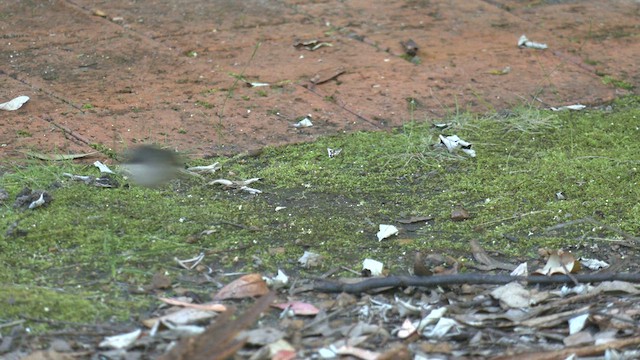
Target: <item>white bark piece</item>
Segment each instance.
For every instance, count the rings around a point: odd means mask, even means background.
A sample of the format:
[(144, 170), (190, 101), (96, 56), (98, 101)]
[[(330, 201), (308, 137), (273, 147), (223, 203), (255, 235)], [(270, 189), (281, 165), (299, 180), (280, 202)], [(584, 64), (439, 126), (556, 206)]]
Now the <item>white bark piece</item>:
[(382, 273), (383, 267), (383, 263), (376, 260), (370, 259), (368, 258), (363, 261), (363, 270), (367, 270), (368, 269), (371, 273), (372, 276), (380, 276)]
[(19, 96), (7, 102), (3, 103), (0, 104), (0, 110), (10, 111), (14, 111), (17, 110), (23, 106), (23, 104), (27, 102), (30, 98), (27, 96)]
[(548, 48), (547, 44), (530, 41), (526, 36), (527, 35), (523, 35), (519, 38), (518, 43), (518, 47), (525, 48), (540, 49), (544, 49)]
[(132, 345), (138, 338), (142, 332), (140, 328), (132, 332), (118, 335), (106, 337), (99, 345), (99, 347), (104, 348), (121, 349), (125, 349)]
[(115, 174), (114, 173), (107, 165), (106, 165), (99, 161), (95, 161), (93, 165), (97, 167), (101, 173)]
[(379, 241), (381, 241), (391, 236), (396, 235), (398, 234), (399, 230), (393, 225), (380, 224), (379, 226), (379, 230), (377, 234), (377, 237)]
[(294, 124), (293, 126), (297, 128), (309, 127), (313, 126), (313, 124), (311, 120), (311, 116), (309, 114), (308, 116)]

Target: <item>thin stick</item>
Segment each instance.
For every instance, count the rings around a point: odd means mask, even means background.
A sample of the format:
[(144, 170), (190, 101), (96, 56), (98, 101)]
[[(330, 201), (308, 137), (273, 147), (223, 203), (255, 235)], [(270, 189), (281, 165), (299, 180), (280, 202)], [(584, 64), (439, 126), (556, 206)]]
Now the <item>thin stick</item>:
[(533, 215), (540, 213), (551, 212), (551, 210), (539, 210), (537, 211), (532, 211), (528, 213), (521, 214), (506, 218), (499, 219), (483, 223), (478, 225), (478, 227), (482, 227), (484, 226), (511, 220), (518, 219), (519, 219), (526, 216)]

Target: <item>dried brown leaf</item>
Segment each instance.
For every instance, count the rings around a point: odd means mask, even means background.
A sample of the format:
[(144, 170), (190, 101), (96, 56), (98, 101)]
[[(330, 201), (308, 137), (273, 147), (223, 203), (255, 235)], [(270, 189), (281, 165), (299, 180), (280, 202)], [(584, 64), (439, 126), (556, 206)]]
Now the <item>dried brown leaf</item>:
[(261, 296), (267, 294), (269, 290), (266, 283), (260, 274), (255, 273), (243, 276), (231, 282), (224, 287), (214, 296), (214, 300), (238, 299)]
[(208, 327), (204, 333), (198, 336), (184, 339), (168, 353), (162, 356), (159, 360), (206, 360), (227, 359), (237, 352), (244, 344), (246, 340), (236, 338), (239, 332), (251, 326), (259, 317), (262, 312), (266, 310), (275, 297), (274, 293), (270, 292), (256, 301), (254, 305), (250, 308), (241, 316), (234, 320), (233, 317), (234, 309), (222, 313), (214, 323)]

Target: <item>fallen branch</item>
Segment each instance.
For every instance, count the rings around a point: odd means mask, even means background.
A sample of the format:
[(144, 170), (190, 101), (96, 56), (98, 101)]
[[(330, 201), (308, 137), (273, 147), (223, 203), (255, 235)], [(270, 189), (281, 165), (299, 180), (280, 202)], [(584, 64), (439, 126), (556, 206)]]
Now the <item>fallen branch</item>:
[(537, 352), (502, 355), (491, 359), (494, 360), (503, 360), (516, 358), (520, 360), (543, 360), (564, 359), (573, 356), (578, 356), (583, 357), (601, 355), (608, 349), (613, 349), (620, 350), (627, 347), (640, 344), (640, 337), (631, 337), (612, 341), (601, 344), (581, 347), (569, 347), (564, 349), (545, 352)]
[[(364, 116), (357, 113), (349, 108), (344, 104), (335, 99), (336, 101), (336, 105), (343, 110), (351, 114), (357, 118), (370, 124), (378, 128), (381, 128), (380, 124), (377, 123), (369, 119)], [(319, 93), (316, 89), (312, 88), (302, 85), (300, 85), (301, 87), (315, 95), (324, 98), (325, 96)]]
[(313, 287), (315, 291), (331, 293), (343, 292), (356, 294), (375, 289), (403, 287), (430, 287), (467, 284), (486, 284), (501, 285), (516, 281), (521, 281), (530, 284), (559, 284), (572, 283), (576, 280), (581, 283), (586, 283), (618, 280), (636, 283), (640, 283), (640, 274), (632, 273), (604, 273), (577, 275), (570, 276), (562, 275), (545, 276), (541, 275), (528, 276), (492, 275), (470, 273), (465, 274), (426, 276), (394, 276), (378, 278), (372, 278), (355, 283), (346, 283), (323, 280), (316, 281)]

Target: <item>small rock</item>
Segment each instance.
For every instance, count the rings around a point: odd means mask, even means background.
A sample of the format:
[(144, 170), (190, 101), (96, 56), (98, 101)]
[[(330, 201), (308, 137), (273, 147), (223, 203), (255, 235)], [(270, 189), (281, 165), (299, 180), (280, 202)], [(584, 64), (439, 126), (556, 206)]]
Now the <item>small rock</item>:
[(53, 350), (57, 352), (69, 352), (73, 351), (73, 350), (70, 344), (66, 341), (62, 339), (53, 339), (50, 344), (50, 348)]
[(154, 274), (153, 278), (152, 279), (152, 288), (155, 289), (167, 289), (171, 287), (172, 283), (171, 279), (159, 271), (158, 273)]
[(9, 198), (9, 194), (8, 193), (5, 189), (1, 188), (0, 189), (0, 203)]
[(451, 214), (451, 220), (456, 221), (462, 221), (466, 220), (470, 218), (470, 216), (469, 212), (465, 209), (461, 207), (453, 210)]

